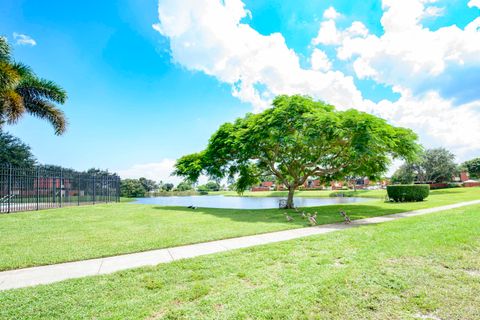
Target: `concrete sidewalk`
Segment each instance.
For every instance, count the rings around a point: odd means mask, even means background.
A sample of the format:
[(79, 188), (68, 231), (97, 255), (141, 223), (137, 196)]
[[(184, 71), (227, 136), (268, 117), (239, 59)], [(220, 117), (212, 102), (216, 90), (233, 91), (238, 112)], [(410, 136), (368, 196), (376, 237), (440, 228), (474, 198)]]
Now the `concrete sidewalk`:
[(68, 279), (112, 273), (117, 271), (145, 266), (150, 266), (182, 259), (242, 248), (294, 239), (346, 229), (369, 224), (375, 224), (395, 220), (402, 218), (420, 215), (452, 209), (480, 203), (480, 199), (456, 204), (377, 217), (355, 220), (351, 224), (337, 223), (305, 228), (295, 229), (262, 234), (214, 241), (176, 247), (122, 255), (95, 259), (14, 270), (0, 272), (0, 291), (5, 290), (52, 283)]

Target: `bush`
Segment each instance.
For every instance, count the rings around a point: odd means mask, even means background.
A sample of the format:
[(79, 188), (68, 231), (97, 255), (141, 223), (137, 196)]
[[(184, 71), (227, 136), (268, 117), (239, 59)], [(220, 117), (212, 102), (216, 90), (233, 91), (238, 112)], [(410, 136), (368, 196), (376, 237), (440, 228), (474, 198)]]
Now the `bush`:
[(417, 184), (415, 185), (393, 185), (387, 186), (387, 192), (389, 199), (398, 202), (409, 202), (422, 201), (429, 196), (430, 186), (427, 184)]
[(449, 183), (448, 186), (448, 188), (458, 188), (463, 187), (463, 183), (455, 182), (451, 183)]

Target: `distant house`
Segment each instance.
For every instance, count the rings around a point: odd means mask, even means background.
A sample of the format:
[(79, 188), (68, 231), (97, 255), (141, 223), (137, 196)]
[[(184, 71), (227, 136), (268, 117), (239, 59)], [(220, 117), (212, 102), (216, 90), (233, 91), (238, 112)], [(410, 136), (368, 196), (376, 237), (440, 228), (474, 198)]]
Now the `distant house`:
[(464, 187), (476, 187), (480, 186), (480, 181), (477, 181), (469, 178), (469, 176), (468, 172), (464, 171), (462, 171), (459, 178), (461, 182), (462, 182)]
[(275, 185), (273, 181), (263, 181), (259, 186), (255, 186), (251, 188), (251, 191), (255, 192), (258, 191), (268, 191), (275, 190)]
[(35, 178), (34, 181), (33, 190), (39, 190), (40, 194), (49, 194), (54, 188), (60, 191), (62, 196), (65, 194), (65, 190), (69, 190), (72, 186), (71, 181), (70, 179), (65, 179), (46, 177), (38, 177), (40, 178)]
[(63, 181), (63, 185), (61, 179), (57, 178), (47, 178), (41, 177), (39, 178), (35, 178), (34, 183), (34, 188), (45, 189), (51, 189), (54, 187), (58, 189), (61, 188), (70, 188), (71, 184), (70, 179), (62, 179)]

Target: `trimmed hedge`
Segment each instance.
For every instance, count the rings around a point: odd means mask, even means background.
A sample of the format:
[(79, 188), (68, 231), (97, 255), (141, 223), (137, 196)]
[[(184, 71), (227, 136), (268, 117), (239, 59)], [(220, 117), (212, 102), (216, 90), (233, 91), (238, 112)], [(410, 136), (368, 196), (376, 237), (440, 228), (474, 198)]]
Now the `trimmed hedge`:
[(411, 202), (422, 201), (429, 196), (430, 186), (427, 184), (417, 184), (415, 185), (393, 185), (387, 186), (387, 192), (389, 199), (398, 202)]

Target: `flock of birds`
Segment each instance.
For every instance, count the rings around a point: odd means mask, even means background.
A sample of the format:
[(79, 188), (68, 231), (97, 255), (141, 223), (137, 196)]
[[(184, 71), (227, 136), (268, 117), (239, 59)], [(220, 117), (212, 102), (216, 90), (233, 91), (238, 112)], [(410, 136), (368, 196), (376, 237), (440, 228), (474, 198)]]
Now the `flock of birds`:
[[(311, 226), (318, 225), (318, 223), (316, 219), (317, 217), (317, 212), (316, 212), (312, 215), (309, 213), (304, 211), (300, 212), (298, 208), (295, 208), (295, 212), (299, 214), (302, 219), (306, 219)], [(345, 211), (341, 210), (339, 213), (344, 219), (345, 224), (350, 224), (351, 220), (349, 216), (347, 215)], [(286, 221), (291, 222), (295, 219), (287, 213), (285, 213)]]
[[(319, 225), (316, 219), (317, 217), (317, 212), (314, 212), (313, 216), (310, 213), (303, 211), (300, 213), (299, 208), (295, 208), (295, 212), (300, 214), (300, 215), (302, 219), (306, 219), (311, 226)], [(345, 224), (350, 224), (351, 220), (345, 211), (341, 210), (339, 213), (344, 219)], [(291, 223), (294, 219), (292, 216), (288, 215), (288, 213), (285, 213), (286, 220)], [(191, 205), (187, 207), (187, 208), (195, 210), (197, 207)]]

